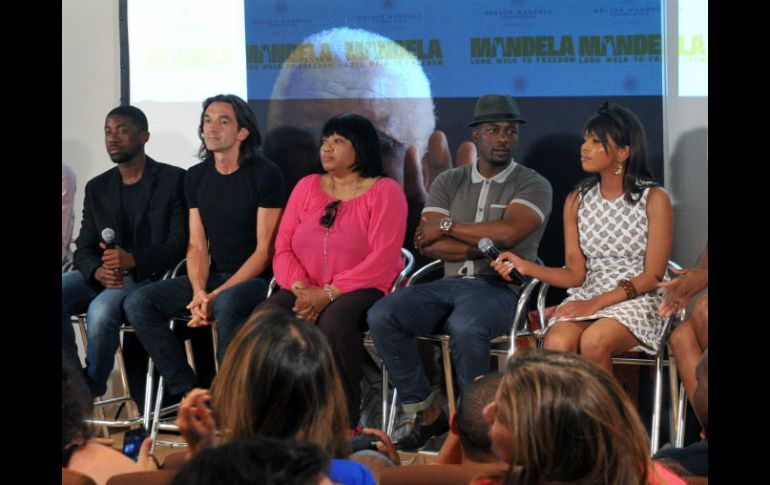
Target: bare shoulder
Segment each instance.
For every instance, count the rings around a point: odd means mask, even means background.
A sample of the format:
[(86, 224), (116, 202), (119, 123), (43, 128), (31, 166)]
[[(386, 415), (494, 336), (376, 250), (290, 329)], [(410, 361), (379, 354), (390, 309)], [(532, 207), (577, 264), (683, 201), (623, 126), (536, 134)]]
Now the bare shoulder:
[(667, 191), (661, 187), (652, 187), (649, 191), (647, 202), (648, 209), (655, 210), (671, 210), (671, 200)]
[(581, 194), (580, 196), (580, 191), (576, 189), (568, 194), (565, 200), (564, 208), (565, 212), (576, 212), (580, 204)]

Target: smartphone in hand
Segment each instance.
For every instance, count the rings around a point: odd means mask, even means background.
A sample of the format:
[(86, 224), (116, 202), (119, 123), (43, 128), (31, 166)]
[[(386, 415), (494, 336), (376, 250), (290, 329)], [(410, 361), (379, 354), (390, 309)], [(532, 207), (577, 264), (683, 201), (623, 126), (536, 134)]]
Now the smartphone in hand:
[(353, 437), (349, 441), (351, 448), (351, 452), (354, 453), (358, 451), (366, 449), (373, 450), (377, 450), (376, 444), (379, 440), (375, 435), (363, 433)]
[(143, 442), (147, 436), (146, 430), (142, 426), (139, 429), (129, 430), (124, 434), (123, 453), (134, 461), (137, 461), (140, 449)]

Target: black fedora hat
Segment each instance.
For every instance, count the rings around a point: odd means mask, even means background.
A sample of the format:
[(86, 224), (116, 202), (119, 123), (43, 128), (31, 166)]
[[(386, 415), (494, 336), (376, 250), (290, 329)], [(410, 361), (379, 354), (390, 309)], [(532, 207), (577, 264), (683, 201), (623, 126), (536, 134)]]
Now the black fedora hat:
[(508, 121), (516, 121), (520, 123), (527, 123), (521, 116), (519, 108), (513, 98), (509, 96), (491, 94), (487, 94), (480, 97), (476, 103), (473, 122), (468, 125), (471, 126), (485, 122)]

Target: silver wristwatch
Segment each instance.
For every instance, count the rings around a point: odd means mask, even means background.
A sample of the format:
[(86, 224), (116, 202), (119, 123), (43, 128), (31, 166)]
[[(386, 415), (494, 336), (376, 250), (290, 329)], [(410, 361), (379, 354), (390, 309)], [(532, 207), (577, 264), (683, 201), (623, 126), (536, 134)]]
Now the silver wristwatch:
[(440, 220), (439, 225), (439, 229), (445, 234), (449, 234), (454, 222), (452, 218), (450, 217), (445, 217)]

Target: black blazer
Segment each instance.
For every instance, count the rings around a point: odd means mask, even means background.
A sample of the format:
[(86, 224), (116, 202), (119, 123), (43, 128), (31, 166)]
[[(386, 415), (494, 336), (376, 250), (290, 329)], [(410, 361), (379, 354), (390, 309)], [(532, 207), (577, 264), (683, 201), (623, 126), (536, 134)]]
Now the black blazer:
[(115, 231), (115, 245), (125, 246), (124, 241), (132, 241), (132, 254), (136, 263), (135, 278), (138, 282), (149, 277), (156, 279), (185, 257), (188, 234), (188, 217), (183, 184), (185, 171), (181, 168), (154, 161), (148, 155), (143, 174), (144, 181), (139, 198), (139, 216), (135, 218), (131, 234), (123, 233), (120, 199), (121, 177), (117, 166), (91, 179), (86, 185), (82, 221), (73, 258), (74, 267), (92, 282), (94, 273), (101, 264), (102, 251), (99, 247), (102, 230), (108, 227)]

